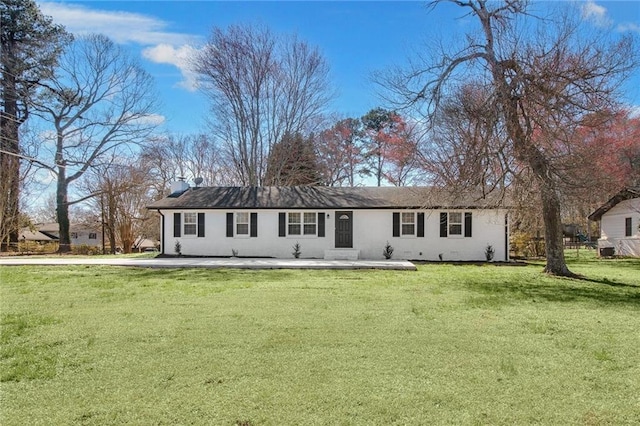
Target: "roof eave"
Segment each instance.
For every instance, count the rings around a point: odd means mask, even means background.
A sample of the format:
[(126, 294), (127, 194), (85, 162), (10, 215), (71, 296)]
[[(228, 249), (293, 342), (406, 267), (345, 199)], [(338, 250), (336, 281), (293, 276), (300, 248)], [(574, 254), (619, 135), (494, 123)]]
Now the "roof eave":
[(605, 203), (588, 216), (588, 220), (596, 221), (600, 220), (602, 216), (614, 207), (621, 202), (626, 200), (640, 197), (640, 188), (626, 188), (616, 194), (610, 199)]

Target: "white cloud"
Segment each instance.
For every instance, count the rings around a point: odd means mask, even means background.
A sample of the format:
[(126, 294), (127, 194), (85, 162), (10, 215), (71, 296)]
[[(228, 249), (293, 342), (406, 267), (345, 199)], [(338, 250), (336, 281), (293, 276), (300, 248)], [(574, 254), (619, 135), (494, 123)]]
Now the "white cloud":
[(629, 114), (631, 118), (636, 118), (640, 117), (640, 105), (635, 105), (637, 106), (630, 106), (629, 109)]
[(170, 24), (157, 18), (135, 13), (94, 9), (79, 5), (72, 5), (61, 3), (40, 2), (39, 6), (43, 14), (52, 16), (55, 22), (64, 25), (69, 32), (80, 35), (91, 33), (98, 33), (105, 34), (117, 43), (137, 43), (143, 45), (150, 45), (164, 43), (179, 45), (195, 41), (193, 40), (198, 38), (192, 35), (165, 31)]
[(619, 32), (627, 32), (627, 31), (640, 33), (640, 25), (639, 25), (635, 23), (622, 23), (617, 26), (616, 29)]
[(582, 17), (587, 20), (593, 23), (599, 27), (608, 27), (612, 25), (613, 21), (609, 18), (607, 9), (600, 5), (596, 4), (596, 2), (592, 0), (588, 0), (583, 4), (582, 9)]
[(136, 122), (141, 123), (139, 124), (154, 125), (159, 125), (163, 124), (166, 120), (166, 119), (163, 115), (155, 114), (149, 114), (136, 120)]
[(191, 59), (198, 50), (188, 44), (177, 48), (171, 45), (162, 43), (156, 46), (144, 49), (142, 53), (143, 57), (154, 62), (175, 65), (181, 72), (184, 80), (177, 85), (191, 91), (197, 90), (197, 77), (191, 66)]
[(190, 46), (200, 44), (201, 37), (193, 35), (168, 31), (169, 23), (155, 17), (136, 13), (95, 9), (80, 5), (71, 5), (62, 3), (40, 2), (39, 6), (43, 14), (52, 16), (55, 22), (64, 25), (69, 32), (78, 35), (93, 33), (100, 33), (106, 35), (117, 43), (123, 44), (132, 43), (146, 47), (142, 52), (142, 56), (156, 63), (163, 63), (173, 65), (181, 71), (184, 80), (176, 85), (193, 92), (196, 88), (196, 75), (190, 70), (188, 58), (196, 49)]

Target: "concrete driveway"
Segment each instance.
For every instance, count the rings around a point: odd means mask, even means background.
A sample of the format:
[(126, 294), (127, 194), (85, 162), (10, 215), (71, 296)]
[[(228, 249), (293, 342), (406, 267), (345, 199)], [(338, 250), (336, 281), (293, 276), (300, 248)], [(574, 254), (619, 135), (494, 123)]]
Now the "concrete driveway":
[(214, 268), (253, 269), (368, 269), (395, 270), (417, 270), (414, 264), (408, 261), (394, 260), (358, 260), (354, 261), (346, 260), (298, 259), (243, 258), (140, 258), (98, 257), (94, 258), (88, 257), (60, 256), (45, 257), (35, 256), (9, 256), (0, 258), (0, 266), (35, 265), (100, 265), (154, 268)]

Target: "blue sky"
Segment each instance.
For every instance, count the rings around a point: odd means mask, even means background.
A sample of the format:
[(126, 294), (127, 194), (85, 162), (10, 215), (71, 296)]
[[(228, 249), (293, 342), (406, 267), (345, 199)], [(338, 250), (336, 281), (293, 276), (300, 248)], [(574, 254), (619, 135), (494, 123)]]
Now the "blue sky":
[[(275, 33), (294, 33), (321, 51), (331, 67), (331, 78), (339, 94), (329, 109), (343, 117), (358, 117), (381, 104), (369, 79), (371, 72), (404, 62), (424, 39), (437, 34), (444, 39), (462, 35), (468, 23), (458, 7), (444, 4), (428, 12), (425, 2), (353, 1), (294, 2), (290, 1), (271, 2), (201, 1), (141, 1), (37, 1), (43, 12), (75, 34), (101, 32), (131, 50), (132, 54), (139, 55), (142, 65), (154, 76), (161, 103), (159, 113), (163, 131), (186, 134), (205, 131), (204, 119), (208, 111), (206, 99), (194, 89), (194, 77), (188, 70), (186, 58), (190, 52), (202, 46), (214, 26), (224, 27), (237, 23), (258, 23), (266, 25)], [(640, 1), (618, 1), (590, 0), (571, 2), (577, 11), (590, 25), (603, 27), (612, 32), (633, 32), (640, 37)], [(626, 102), (635, 107), (640, 107), (640, 76), (637, 72), (626, 88)], [(540, 2), (537, 6), (543, 8), (554, 3)]]

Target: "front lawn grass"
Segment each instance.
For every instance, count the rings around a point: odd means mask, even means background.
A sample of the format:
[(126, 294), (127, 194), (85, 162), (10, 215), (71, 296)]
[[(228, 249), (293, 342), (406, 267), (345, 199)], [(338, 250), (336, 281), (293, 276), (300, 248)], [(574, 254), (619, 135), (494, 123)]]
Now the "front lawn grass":
[(0, 425), (97, 424), (213, 424), (218, 425), (387, 424), (638, 424), (640, 413), (640, 260), (596, 260), (583, 256), (570, 259), (572, 271), (585, 275), (585, 280), (551, 278), (541, 273), (540, 264), (519, 267), (434, 264), (420, 265), (418, 272), (370, 271), (316, 271), (160, 270), (107, 267), (0, 267), (1, 332), (0, 337)]

